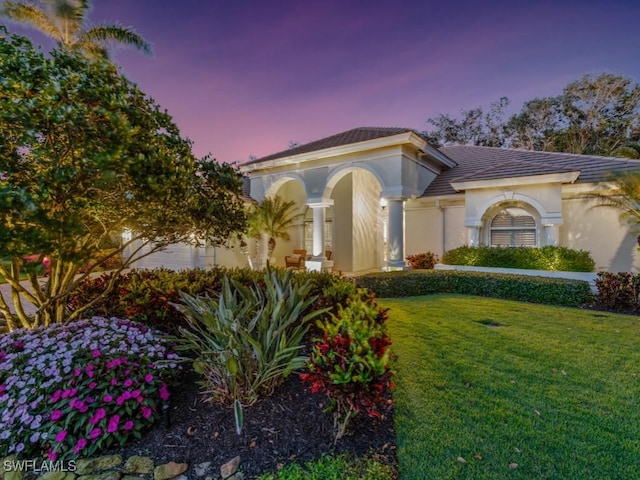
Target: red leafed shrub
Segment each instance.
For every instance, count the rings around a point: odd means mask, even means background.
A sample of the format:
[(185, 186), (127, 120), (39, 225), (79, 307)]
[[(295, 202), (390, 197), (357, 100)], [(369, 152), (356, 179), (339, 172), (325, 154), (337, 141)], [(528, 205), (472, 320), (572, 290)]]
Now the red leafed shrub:
[(412, 269), (433, 269), (435, 265), (439, 260), (438, 256), (432, 252), (428, 251), (428, 252), (411, 255), (407, 256), (406, 259)]
[[(187, 270), (177, 272), (165, 269), (145, 270), (133, 270), (113, 277), (113, 273), (105, 273), (101, 276), (88, 278), (79, 285), (69, 298), (68, 308), (73, 311), (91, 302), (106, 291), (112, 281), (115, 287), (92, 306), (84, 313), (88, 316), (120, 317), (131, 319), (173, 334), (178, 332), (179, 327), (187, 327), (187, 319), (174, 305), (180, 302), (180, 291), (192, 295), (214, 294), (220, 292), (224, 277), (228, 277), (247, 287), (257, 282), (264, 288), (263, 272), (244, 269), (213, 268), (205, 270), (201, 269)], [(300, 272), (292, 278), (298, 286), (311, 281), (310, 296), (318, 296), (318, 300), (308, 308), (315, 310), (330, 308), (335, 313), (337, 303), (344, 303), (355, 291), (354, 282), (345, 278), (327, 273), (309, 272)]]
[(640, 274), (635, 275), (627, 272), (614, 273), (606, 272), (599, 272), (596, 281), (596, 287), (598, 291), (598, 301), (605, 307), (614, 310), (621, 310), (626, 311), (631, 310), (636, 311), (640, 310)]
[(181, 291), (196, 295), (219, 290), (225, 271), (216, 269), (208, 270), (188, 270), (177, 272), (164, 269), (136, 270), (121, 274), (114, 278), (112, 273), (106, 273), (99, 277), (86, 279), (69, 297), (69, 309), (73, 310), (90, 302), (104, 292), (109, 283), (114, 282), (114, 288), (87, 311), (87, 315), (112, 316), (124, 317), (170, 333), (177, 333), (179, 326), (186, 326), (186, 318), (172, 305), (179, 302)]
[(362, 412), (374, 417), (381, 416), (380, 406), (387, 403), (385, 395), (393, 386), (391, 379), (393, 374), (390, 368), (391, 354), (391, 341), (386, 332), (387, 313), (376, 304), (374, 295), (369, 295), (365, 289), (358, 289), (345, 308), (338, 305), (338, 313), (320, 324), (322, 338), (315, 338), (312, 352), (307, 365), (309, 372), (300, 374), (301, 379), (308, 384), (311, 392), (325, 392), (331, 401), (329, 409), (333, 414), (337, 441), (343, 436), (351, 418)]

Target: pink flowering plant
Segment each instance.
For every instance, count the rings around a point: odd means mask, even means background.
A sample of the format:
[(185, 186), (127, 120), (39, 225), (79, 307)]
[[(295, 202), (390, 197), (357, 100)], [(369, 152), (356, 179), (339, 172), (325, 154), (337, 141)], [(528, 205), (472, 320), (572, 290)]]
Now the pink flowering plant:
[(28, 330), (17, 330), (0, 336), (0, 457), (12, 454), (24, 457), (45, 456), (51, 460), (67, 459), (91, 455), (96, 452), (114, 445), (121, 445), (133, 438), (141, 438), (142, 432), (158, 418), (162, 403), (170, 398), (167, 383), (178, 369), (177, 362), (179, 358), (173, 351), (166, 337), (138, 323), (126, 320), (95, 317), (65, 325), (60, 324)]

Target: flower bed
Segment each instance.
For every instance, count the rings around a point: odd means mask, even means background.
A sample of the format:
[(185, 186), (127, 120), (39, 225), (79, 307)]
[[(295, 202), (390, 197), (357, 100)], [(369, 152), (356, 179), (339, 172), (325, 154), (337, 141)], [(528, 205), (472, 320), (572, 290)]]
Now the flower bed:
[(44, 451), (51, 460), (90, 455), (95, 452), (140, 436), (159, 416), (161, 402), (168, 399), (169, 394), (166, 382), (170, 377), (177, 357), (164, 339), (147, 327), (127, 320), (94, 317), (67, 325), (60, 324), (28, 331), (19, 329), (0, 337), (0, 455), (38, 456)]

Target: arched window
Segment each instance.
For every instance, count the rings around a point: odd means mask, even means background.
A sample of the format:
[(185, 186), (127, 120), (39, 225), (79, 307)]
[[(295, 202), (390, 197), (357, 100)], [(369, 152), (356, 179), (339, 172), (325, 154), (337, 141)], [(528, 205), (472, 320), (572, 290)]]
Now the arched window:
[(528, 212), (522, 208), (516, 207), (507, 207), (499, 211), (493, 218), (490, 225), (490, 242), (491, 246), (528, 246), (535, 247), (537, 244), (537, 229), (534, 217)]

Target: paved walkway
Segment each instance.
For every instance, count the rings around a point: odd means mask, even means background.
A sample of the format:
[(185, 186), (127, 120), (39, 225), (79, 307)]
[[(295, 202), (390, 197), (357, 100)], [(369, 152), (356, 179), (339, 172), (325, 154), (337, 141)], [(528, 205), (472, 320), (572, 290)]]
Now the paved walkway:
[[(2, 283), (0, 286), (0, 292), (8, 305), (12, 312), (15, 312), (11, 295), (11, 289), (8, 283)], [(37, 308), (33, 304), (25, 300), (24, 300), (22, 304), (26, 314), (30, 316), (36, 314)], [(25, 281), (20, 283), (30, 291), (32, 290), (31, 285)]]

